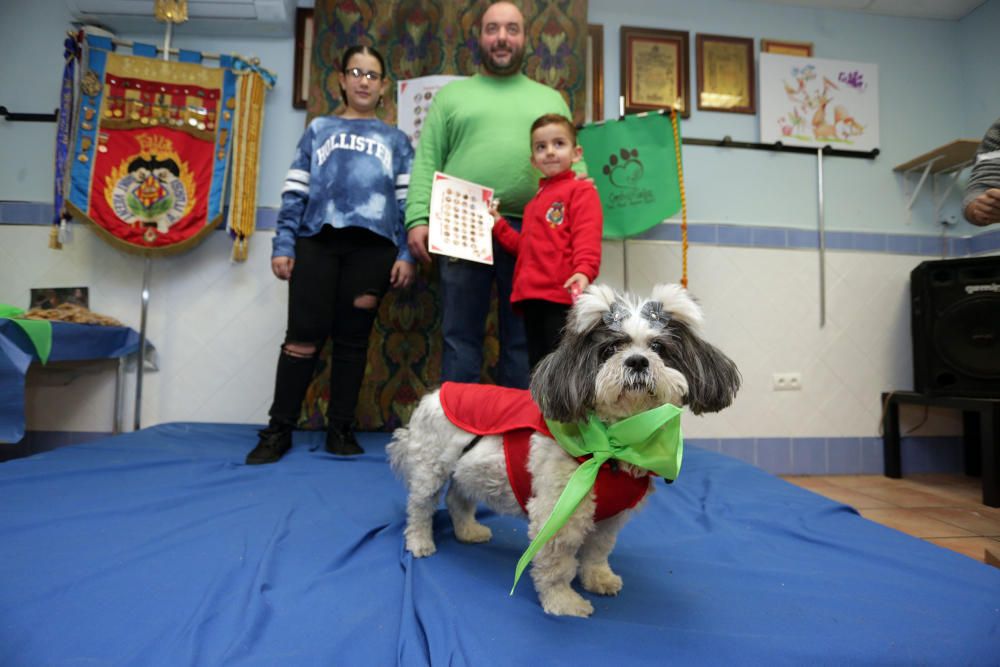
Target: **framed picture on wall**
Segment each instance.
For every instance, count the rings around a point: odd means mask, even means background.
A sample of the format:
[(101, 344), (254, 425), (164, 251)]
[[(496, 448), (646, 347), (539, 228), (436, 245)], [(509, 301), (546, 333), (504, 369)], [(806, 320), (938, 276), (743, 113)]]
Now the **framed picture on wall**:
[(803, 42), (766, 39), (761, 39), (761, 52), (783, 55), (789, 55), (805, 57), (813, 57), (813, 43), (809, 42)]
[(672, 108), (678, 111), (686, 119), (690, 113), (689, 70), (688, 64), (689, 38), (687, 31), (664, 30), (621, 26), (621, 85), (626, 113)]
[(697, 69), (697, 105), (699, 110), (752, 114), (756, 114), (754, 52), (754, 40), (750, 38), (704, 34), (697, 34), (696, 39)]
[(310, 80), (311, 58), (314, 37), (313, 8), (306, 8), (298, 7), (296, 13), (294, 68), (293, 95), (292, 106), (297, 109), (305, 109), (307, 105)]
[(603, 61), (603, 26), (598, 24), (588, 24), (587, 51), (587, 108), (585, 114), (585, 122), (594, 122), (603, 120), (604, 92)]
[(89, 287), (82, 286), (78, 287), (30, 288), (30, 309), (53, 309), (65, 304), (75, 305), (84, 308), (89, 308)]

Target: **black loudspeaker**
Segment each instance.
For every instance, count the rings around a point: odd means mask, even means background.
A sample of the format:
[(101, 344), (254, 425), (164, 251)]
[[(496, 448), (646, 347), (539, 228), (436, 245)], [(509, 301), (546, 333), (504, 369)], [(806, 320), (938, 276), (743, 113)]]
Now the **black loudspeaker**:
[(979, 257), (922, 262), (911, 273), (911, 324), (915, 391), (928, 395), (1000, 398), (1000, 256)]

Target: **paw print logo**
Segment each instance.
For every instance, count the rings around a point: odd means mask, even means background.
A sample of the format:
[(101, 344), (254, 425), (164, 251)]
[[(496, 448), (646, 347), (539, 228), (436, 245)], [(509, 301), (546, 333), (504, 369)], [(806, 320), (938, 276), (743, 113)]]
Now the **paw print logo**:
[(602, 171), (609, 179), (612, 185), (622, 188), (636, 188), (644, 173), (644, 167), (639, 157), (638, 149), (621, 148), (617, 154), (610, 155), (608, 161), (604, 166)]

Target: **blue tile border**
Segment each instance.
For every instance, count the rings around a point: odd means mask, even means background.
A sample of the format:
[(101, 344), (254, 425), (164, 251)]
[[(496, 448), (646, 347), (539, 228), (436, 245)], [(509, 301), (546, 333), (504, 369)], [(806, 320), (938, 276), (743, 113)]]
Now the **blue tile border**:
[[(941, 235), (838, 231), (826, 231), (825, 247), (832, 251), (849, 251), (941, 257), (944, 244), (946, 257), (960, 257), (984, 254), (1000, 251), (1000, 229), (993, 229), (973, 236), (946, 238), (943, 244)], [(688, 225), (688, 242), (696, 245), (785, 249), (814, 249), (819, 247), (819, 236), (816, 230), (758, 225), (741, 225), (726, 223), (698, 223)], [(52, 219), (52, 204), (36, 202), (0, 201), (0, 225), (49, 225)], [(676, 222), (666, 222), (655, 226), (630, 240), (682, 241), (681, 224)], [(258, 207), (256, 230), (273, 230), (276, 226), (278, 208)]]
[[(53, 205), (45, 203), (9, 201), (0, 201), (0, 225), (32, 225), (43, 226), (53, 224)], [(276, 228), (277, 216), (279, 209), (268, 207), (257, 207), (256, 230), (272, 230)], [(225, 230), (225, 224), (220, 224), (215, 230)], [(225, 207), (223, 215), (228, 218), (228, 207)]]
[[(882, 437), (777, 437), (755, 438), (686, 438), (686, 444), (726, 455), (747, 462), (773, 474), (820, 475), (883, 475), (883, 452)], [(920, 473), (963, 473), (963, 449), (961, 436), (936, 436), (932, 437), (904, 437), (901, 442), (903, 470), (904, 475)]]
[[(819, 236), (816, 230), (758, 225), (714, 224), (689, 224), (688, 241), (693, 244), (739, 247), (790, 249), (816, 249), (819, 245)], [(827, 231), (825, 235), (825, 248), (834, 251), (855, 251), (888, 254), (900, 254), (938, 257), (942, 255), (942, 237), (938, 235), (871, 232)], [(948, 257), (959, 257), (1000, 251), (1000, 230), (991, 230), (974, 236), (945, 238), (944, 245)], [(633, 240), (679, 241), (681, 237), (681, 224), (674, 222), (667, 222), (656, 226), (637, 236)]]

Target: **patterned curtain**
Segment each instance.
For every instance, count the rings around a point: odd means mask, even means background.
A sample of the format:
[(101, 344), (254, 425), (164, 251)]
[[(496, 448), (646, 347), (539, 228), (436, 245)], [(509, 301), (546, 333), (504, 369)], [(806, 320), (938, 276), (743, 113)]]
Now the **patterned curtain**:
[[(478, 69), (478, 20), (490, 2), (486, 0), (462, 3), (445, 0), (316, 0), (314, 12), (314, 35), (308, 106), (309, 117), (336, 112), (340, 104), (337, 74), (340, 70), (339, 55), (350, 45), (362, 43), (374, 46), (384, 56), (391, 85), (379, 114), (388, 124), (396, 121), (396, 85), (399, 80), (438, 74), (473, 75)], [(409, 290), (392, 290), (383, 298), (368, 350), (368, 365), (356, 415), (360, 430), (390, 430), (406, 422), (420, 397), (439, 382), (441, 359), (440, 313), (436, 269), (421, 268), (417, 284)], [(525, 71), (527, 75), (564, 93), (577, 123), (583, 123), (585, 102), (587, 17), (586, 0), (526, 0), (517, 3), (526, 18)], [(329, 378), (326, 372), (329, 349), (327, 344), (303, 407), (301, 427), (324, 429)], [(498, 354), (497, 326), (494, 306), (487, 323), (483, 380), (491, 383)]]

